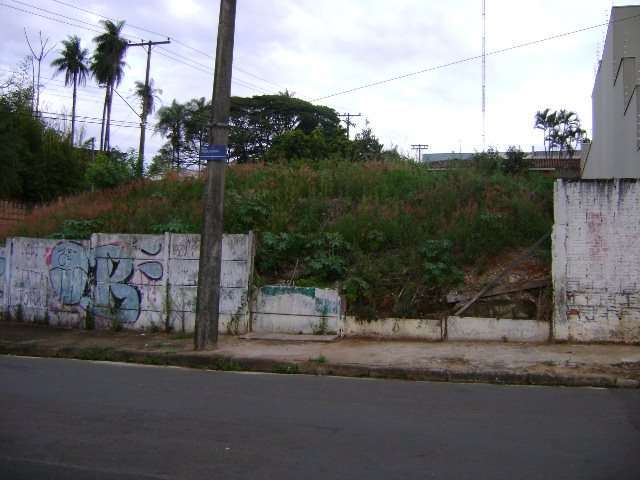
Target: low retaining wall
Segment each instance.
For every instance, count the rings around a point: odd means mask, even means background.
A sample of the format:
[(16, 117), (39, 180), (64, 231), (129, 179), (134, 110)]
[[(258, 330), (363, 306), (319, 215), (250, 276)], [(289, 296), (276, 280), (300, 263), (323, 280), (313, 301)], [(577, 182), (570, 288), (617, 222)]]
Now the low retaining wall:
[(443, 339), (443, 321), (430, 319), (399, 319), (395, 318), (381, 319), (370, 321), (362, 320), (358, 320), (354, 317), (346, 316), (342, 328), (342, 335), (349, 337), (377, 338), (384, 339), (440, 341)]
[[(10, 238), (0, 254), (0, 272), (4, 271), (0, 285), (0, 310), (24, 321), (39, 322), (65, 327), (109, 328), (116, 324), (127, 329), (166, 328), (188, 332), (194, 329), (200, 240), (199, 235), (166, 234), (162, 235), (120, 235), (93, 234), (90, 240), (83, 241), (24, 238)], [(221, 332), (246, 333), (249, 327), (249, 288), (252, 280), (254, 241), (252, 234), (244, 235), (225, 235), (223, 240), (222, 287), (220, 302), (220, 328)]]
[(321, 334), (338, 333), (341, 327), (342, 319), (342, 301), (337, 290), (313, 288), (281, 286), (266, 286), (259, 289), (252, 307), (252, 320), (251, 331), (257, 333), (312, 334)]
[(447, 319), (446, 332), (446, 340), (457, 341), (499, 341), (522, 342), (547, 342), (550, 338), (550, 326), (549, 322), (533, 320), (460, 317), (453, 316)]

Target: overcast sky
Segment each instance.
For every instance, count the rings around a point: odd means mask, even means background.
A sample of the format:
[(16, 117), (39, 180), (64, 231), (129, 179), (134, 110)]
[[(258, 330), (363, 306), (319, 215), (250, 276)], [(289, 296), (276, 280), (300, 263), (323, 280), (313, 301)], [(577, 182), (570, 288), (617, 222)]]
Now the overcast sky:
[[(233, 95), (247, 96), (288, 90), (309, 101), (358, 86), (481, 54), (482, 29), (481, 0), (238, 0)], [(77, 34), (90, 50), (95, 32), (83, 28), (99, 30), (100, 15), (127, 21), (125, 32), (132, 40), (172, 38), (173, 42), (153, 51), (151, 75), (162, 92), (162, 104), (211, 96), (213, 57), (205, 53), (215, 51), (219, 0), (23, 0), (5, 0), (0, 6), (0, 79), (5, 78), (29, 52), (22, 32), (25, 27), (33, 42), (40, 31), (57, 44), (69, 35)], [(539, 108), (566, 108), (577, 112), (589, 132), (591, 127), (591, 95), (597, 61), (601, 53), (606, 27), (599, 28), (487, 58), (487, 144), (503, 149), (513, 144), (527, 150), (542, 144), (540, 132), (533, 129), (533, 116)], [(361, 129), (366, 119), (386, 147), (395, 145), (408, 154), (411, 144), (429, 144), (433, 152), (482, 150), (481, 65), (480, 59), (318, 101), (343, 113), (363, 113), (358, 125)], [(607, 22), (612, 5), (636, 3), (605, 0), (487, 0), (487, 52)], [(71, 88), (64, 88), (62, 75), (53, 78), (49, 64), (58, 52), (57, 47), (46, 60), (43, 73), (42, 111), (71, 111)], [(143, 48), (129, 48), (125, 80), (117, 90), (133, 104), (132, 89), (135, 80), (143, 81), (146, 58)], [(91, 81), (79, 93), (78, 115), (100, 118), (103, 92)], [(112, 143), (123, 149), (138, 146), (139, 129), (113, 126)], [(115, 98), (112, 118), (137, 124), (136, 116), (119, 98)], [(156, 134), (149, 139), (147, 161), (164, 141)], [(86, 124), (86, 138), (96, 134), (96, 124)], [(153, 34), (134, 28), (139, 26), (162, 35)]]

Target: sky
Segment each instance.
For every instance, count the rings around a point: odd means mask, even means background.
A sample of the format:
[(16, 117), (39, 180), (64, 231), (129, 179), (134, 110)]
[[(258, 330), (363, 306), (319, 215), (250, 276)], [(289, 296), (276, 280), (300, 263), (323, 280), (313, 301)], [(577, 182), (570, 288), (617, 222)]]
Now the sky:
[[(249, 96), (288, 90), (301, 98), (336, 109), (340, 113), (358, 113), (356, 132), (368, 125), (388, 149), (396, 146), (404, 154), (413, 154), (411, 144), (428, 144), (428, 152), (479, 151), (483, 149), (481, 59), (476, 59), (340, 95), (328, 96), (346, 90), (482, 54), (482, 0), (238, 0), (232, 95)], [(56, 46), (43, 63), (41, 111), (69, 114), (71, 107), (71, 89), (64, 86), (64, 75), (54, 76), (49, 63), (58, 55), (61, 40), (75, 33), (91, 51), (101, 16), (127, 21), (124, 32), (132, 41), (173, 39), (171, 44), (153, 48), (150, 75), (161, 92), (161, 105), (211, 95), (219, 0), (3, 0), (0, 4), (0, 82), (11, 74), (29, 52), (24, 31), (36, 45), (39, 32)], [(591, 93), (607, 25), (486, 57), (486, 145), (503, 150), (513, 144), (525, 150), (542, 146), (541, 132), (532, 127), (536, 110), (565, 108), (577, 112), (588, 133), (591, 129)], [(611, 6), (638, 3), (606, 0), (486, 0), (486, 48), (488, 52), (608, 22)], [(115, 98), (111, 117), (120, 122), (112, 128), (112, 144), (122, 149), (137, 148), (139, 139), (138, 117), (122, 99)], [(138, 111), (133, 92), (134, 81), (144, 81), (146, 54), (143, 48), (131, 47), (127, 52), (125, 78), (117, 91)], [(78, 115), (87, 123), (101, 116), (104, 91), (91, 81), (79, 91)], [(148, 163), (164, 140), (157, 133), (148, 138), (146, 159)], [(83, 123), (85, 139), (99, 134), (99, 124)]]

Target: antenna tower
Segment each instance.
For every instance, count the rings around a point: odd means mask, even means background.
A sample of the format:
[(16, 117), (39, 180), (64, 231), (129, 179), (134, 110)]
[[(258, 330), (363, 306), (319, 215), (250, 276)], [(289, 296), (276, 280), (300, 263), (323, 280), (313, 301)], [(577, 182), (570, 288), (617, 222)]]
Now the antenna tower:
[(482, 135), (483, 151), (486, 150), (486, 0), (482, 0), (482, 74)]

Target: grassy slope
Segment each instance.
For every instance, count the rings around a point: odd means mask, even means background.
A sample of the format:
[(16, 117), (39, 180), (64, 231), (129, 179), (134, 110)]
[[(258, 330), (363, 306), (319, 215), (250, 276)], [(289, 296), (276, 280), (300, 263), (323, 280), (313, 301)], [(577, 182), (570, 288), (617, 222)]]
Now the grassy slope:
[[(313, 165), (234, 166), (228, 169), (225, 206), (225, 230), (230, 233), (245, 232), (252, 229), (260, 234), (257, 262), (259, 282), (295, 279), (296, 284), (328, 285), (338, 283), (348, 298), (350, 312), (366, 318), (382, 315), (408, 316), (425, 315), (442, 309), (441, 294), (459, 278), (458, 267), (467, 273), (482, 270), (490, 259), (507, 251), (530, 245), (552, 227), (552, 180), (538, 175), (515, 177), (469, 170), (445, 172), (430, 172), (422, 166), (403, 163), (368, 163), (326, 162)], [(134, 183), (111, 191), (82, 194), (39, 211), (18, 228), (0, 235), (57, 236), (73, 237), (86, 236), (92, 231), (129, 233), (198, 232), (201, 226), (203, 182), (199, 179), (167, 179), (162, 181)]]

